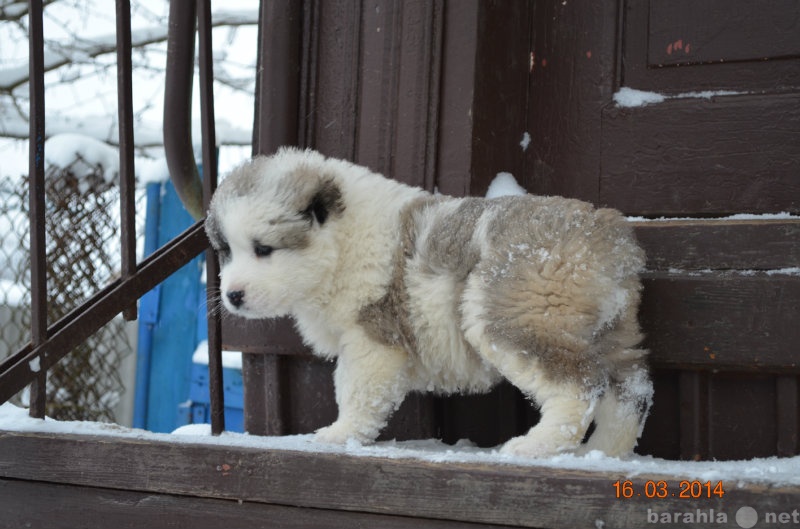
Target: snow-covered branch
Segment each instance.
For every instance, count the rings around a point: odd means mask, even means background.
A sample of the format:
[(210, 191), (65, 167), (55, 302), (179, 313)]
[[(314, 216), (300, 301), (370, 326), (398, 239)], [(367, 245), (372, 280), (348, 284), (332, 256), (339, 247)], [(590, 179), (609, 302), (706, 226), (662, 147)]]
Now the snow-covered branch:
[[(13, 0), (0, 0), (0, 21), (19, 21), (28, 14), (29, 7), (27, 1)], [(43, 3), (44, 7), (52, 3), (57, 0), (45, 0)]]
[[(59, 115), (47, 116), (47, 137), (68, 133), (78, 133), (112, 145), (119, 145), (118, 124), (112, 116), (84, 116), (80, 118), (70, 118)], [(252, 142), (252, 130), (238, 128), (223, 120), (217, 119), (216, 124), (216, 137), (219, 145), (230, 145), (249, 146)], [(142, 123), (135, 126), (134, 134), (136, 147), (142, 149), (154, 147), (159, 147), (163, 145), (163, 130), (159, 124)], [(19, 117), (18, 119), (7, 119), (0, 121), (0, 137), (24, 140), (29, 138), (29, 123)], [(195, 120), (193, 124), (193, 138), (199, 139), (201, 134), (199, 120)]]
[[(116, 51), (116, 37), (113, 33), (86, 40), (77, 39), (66, 42), (48, 41), (45, 56), (45, 71), (49, 72), (70, 64), (84, 63), (90, 60)], [(215, 12), (212, 16), (212, 27), (253, 25), (258, 23), (258, 9), (254, 10), (222, 10)], [(0, 69), (0, 92), (11, 93), (18, 87), (23, 85), (29, 81), (29, 68), (27, 62), (16, 66)], [(141, 48), (152, 44), (166, 41), (168, 28), (165, 24), (132, 30), (132, 48)], [(7, 2), (8, 8), (15, 13), (21, 2)], [(3, 4), (0, 9), (6, 8)]]

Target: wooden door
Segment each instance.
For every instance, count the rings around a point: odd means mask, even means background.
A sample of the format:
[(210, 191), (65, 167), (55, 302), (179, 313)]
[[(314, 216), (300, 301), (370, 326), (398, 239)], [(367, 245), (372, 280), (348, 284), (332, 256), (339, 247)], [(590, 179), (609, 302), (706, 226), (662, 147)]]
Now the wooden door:
[[(735, 1), (600, 0), (596, 2), (463, 0), (458, 2), (337, 0), (329, 2), (306, 0), (299, 19), (298, 82), (301, 96), (292, 103), (299, 122), (290, 141), (362, 163), (393, 178), (454, 195), (482, 195), (496, 173), (510, 170), (531, 193), (573, 196), (638, 217), (636, 231), (649, 256), (641, 318), (651, 352), (656, 386), (655, 404), (640, 447), (641, 452), (672, 458), (731, 458), (798, 453), (800, 394), (798, 387), (800, 279), (795, 268), (800, 261), (800, 58), (798, 2), (776, 1), (769, 4)], [(244, 381), (250, 392), (250, 430), (254, 433), (293, 433), (309, 431), (335, 418), (329, 365), (310, 358), (287, 323), (271, 326), (250, 324), (239, 330), (229, 320), (225, 340), (228, 347), (248, 351)], [(400, 438), (438, 436), (452, 442), (466, 436), (484, 445), (498, 444), (534, 424), (538, 415), (515, 389), (505, 385), (486, 397), (412, 398), (395, 417), (387, 435)], [(781, 217), (729, 218), (731, 214), (781, 213)], [(260, 119), (269, 115), (269, 96), (262, 91)], [(640, 105), (625, 104), (624, 95), (639, 97)]]

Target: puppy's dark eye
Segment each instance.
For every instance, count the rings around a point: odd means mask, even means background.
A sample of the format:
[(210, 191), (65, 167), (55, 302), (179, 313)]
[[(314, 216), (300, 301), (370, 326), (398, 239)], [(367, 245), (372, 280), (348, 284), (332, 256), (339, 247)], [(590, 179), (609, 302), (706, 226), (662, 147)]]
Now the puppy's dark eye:
[(274, 251), (273, 247), (266, 245), (256, 244), (254, 247), (255, 255), (258, 257), (266, 257), (270, 255)]

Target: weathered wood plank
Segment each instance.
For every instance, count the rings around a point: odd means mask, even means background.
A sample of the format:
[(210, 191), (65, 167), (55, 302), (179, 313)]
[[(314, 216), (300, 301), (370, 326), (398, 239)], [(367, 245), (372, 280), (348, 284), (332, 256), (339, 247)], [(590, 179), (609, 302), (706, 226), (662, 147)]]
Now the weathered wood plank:
[(719, 214), (800, 211), (800, 144), (796, 140), (800, 132), (800, 94), (775, 95), (767, 96), (755, 95), (730, 96), (710, 99), (673, 99), (659, 104), (633, 108), (607, 107), (603, 112), (603, 125), (600, 185), (600, 203), (617, 208), (629, 214), (685, 216), (687, 212), (699, 214)]
[[(791, 512), (800, 500), (800, 488), (724, 483), (726, 492), (723, 498), (680, 499), (677, 483), (686, 476), (638, 476), (630, 480), (637, 494), (617, 500), (613, 483), (626, 477), (615, 473), (561, 470), (547, 468), (468, 464), (438, 464), (412, 460), (392, 460), (334, 454), (305, 453), (219, 446), (190, 445), (114, 438), (69, 435), (25, 434), (0, 432), (0, 477), (156, 493), (239, 500), (259, 503), (529, 527), (595, 527), (598, 520), (610, 527), (641, 527), (647, 523), (648, 512), (680, 512), (709, 509), (728, 513), (728, 524), (719, 527), (735, 527), (735, 510), (745, 504), (762, 511)], [(646, 480), (665, 480), (676, 496), (649, 500), (644, 493)]]
[(655, 272), (646, 274), (643, 280), (644, 290), (640, 320), (647, 336), (645, 346), (651, 349), (651, 362), (655, 367), (676, 369), (687, 368), (728, 369), (738, 371), (765, 371), (795, 373), (800, 370), (797, 348), (800, 343), (800, 327), (796, 324), (800, 316), (800, 277), (787, 275), (743, 275), (735, 273), (677, 274)]
[(434, 529), (479, 529), (499, 526), (402, 517), (331, 510), (301, 508), (242, 501), (160, 494), (48, 483), (0, 479), (0, 528), (17, 529), (21, 527), (55, 529), (93, 528), (138, 529), (144, 527), (200, 529), (238, 528), (245, 529), (314, 529), (350, 529), (356, 527), (390, 529), (403, 529), (411, 526)]
[(774, 270), (799, 266), (800, 260), (800, 219), (773, 220), (703, 220), (648, 221), (633, 223), (637, 238), (647, 254), (647, 267), (651, 270), (702, 270), (706, 269), (717, 270), (735, 269), (742, 270)]
[(800, 4), (794, 0), (772, 0), (767, 10), (764, 5), (747, 0), (673, 0), (669, 2), (649, 2), (649, 28), (648, 65), (652, 66), (726, 62), (731, 61), (755, 61), (800, 56)]

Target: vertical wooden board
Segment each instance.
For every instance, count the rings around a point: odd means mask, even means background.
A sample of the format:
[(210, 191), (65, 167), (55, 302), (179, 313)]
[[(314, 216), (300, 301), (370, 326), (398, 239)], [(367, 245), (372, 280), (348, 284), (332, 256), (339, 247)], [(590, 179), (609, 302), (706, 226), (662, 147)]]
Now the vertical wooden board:
[(777, 428), (775, 379), (774, 375), (736, 374), (710, 374), (709, 387), (709, 457), (720, 460), (736, 460), (775, 456), (777, 447)]
[(285, 358), (274, 354), (256, 354), (244, 353), (243, 358), (243, 368), (242, 372), (244, 391), (244, 428), (246, 432), (256, 435), (281, 435), (286, 433), (286, 419), (284, 410), (285, 402), (285, 385), (282, 370), (282, 365)]
[(397, 2), (385, 2), (377, 5), (366, 5), (360, 12), (360, 51), (358, 78), (357, 124), (355, 161), (389, 177), (393, 177), (391, 160), (397, 109), (396, 95), (398, 79), (398, 70), (401, 24), (401, 8)]
[(800, 212), (800, 142), (795, 140), (800, 134), (800, 95), (791, 94), (779, 96), (731, 96), (708, 99), (675, 99), (658, 104), (631, 108), (610, 107), (603, 114), (602, 175), (600, 179), (600, 203), (631, 214), (656, 216), (717, 215), (748, 213)]
[(406, 1), (400, 3), (401, 29), (396, 96), (397, 111), (393, 144), (392, 174), (399, 180), (434, 192), (434, 170), (436, 155), (436, 141), (438, 124), (441, 47), (443, 35), (443, 0)]
[(776, 379), (776, 411), (778, 432), (777, 447), (777, 456), (784, 457), (800, 454), (800, 377), (789, 375), (778, 375)]
[(433, 173), (436, 145), (440, 69), (439, 65), (443, 26), (443, 2), (438, 0), (431, 2), (415, 0), (406, 2), (366, 3), (361, 13), (361, 35), (358, 104), (357, 109), (358, 120), (355, 158), (357, 162), (383, 174), (409, 184), (433, 190)]
[(647, 418), (643, 432), (636, 449), (636, 453), (672, 460), (680, 460), (680, 414), (679, 375), (676, 371), (657, 370), (652, 373), (654, 389), (653, 405)]
[(333, 378), (334, 362), (326, 361), (312, 356), (302, 357), (293, 356), (284, 358), (284, 367), (282, 375), (285, 389), (285, 405), (284, 412), (287, 419), (287, 434), (304, 434), (313, 432), (320, 428), (328, 425), (336, 420), (338, 411), (336, 405)]
[(519, 181), (524, 179), (524, 151), (521, 143), (528, 128), (525, 110), (527, 103), (527, 86), (530, 70), (531, 16), (533, 1), (497, 2), (484, 2), (480, 5), (474, 93), (472, 150), (474, 159), (470, 187), (470, 195), (484, 196), (489, 185), (498, 172), (511, 172)]
[(513, 437), (523, 433), (538, 420), (537, 413), (528, 414), (532, 404), (523, 397), (520, 391), (506, 381), (487, 394), (439, 397), (437, 404), (437, 422), (441, 439), (447, 443), (455, 443), (463, 439), (468, 440), (482, 447), (498, 446)]
[(393, 440), (402, 441), (420, 439), (429, 439), (437, 437), (435, 418), (434, 398), (432, 394), (413, 393), (406, 396), (404, 401), (397, 411), (391, 416), (388, 423), (379, 436), (378, 440)]
[(437, 152), (435, 186), (441, 193), (453, 196), (464, 196), (469, 194), (472, 169), (472, 152), (474, 81), (476, 73), (476, 63), (478, 24), (478, 17), (480, 4), (478, 0), (462, 0), (457, 3), (446, 1), (443, 14), (444, 30), (442, 46), (439, 121), (437, 141), (438, 145)]
[(601, 136), (601, 109), (610, 102), (615, 88), (616, 51), (619, 1), (605, 0), (586, 3), (551, 0), (544, 2), (535, 2), (532, 16), (533, 34), (527, 128), (531, 135), (531, 142), (527, 151), (526, 176), (521, 183), (532, 193), (570, 196), (596, 203), (598, 199), (598, 179), (600, 174)]
[(313, 96), (313, 115), (304, 117), (306, 121), (313, 121), (313, 138), (310, 145), (327, 155), (352, 160), (355, 154), (359, 62), (361, 29), (359, 24), (362, 2), (351, 0), (326, 0), (315, 3), (317, 26), (306, 30), (315, 33), (315, 46), (309, 59), (310, 63), (306, 67), (314, 72), (307, 96)]
[(710, 454), (709, 445), (709, 399), (708, 394), (709, 378), (708, 373), (699, 371), (687, 371), (679, 372), (678, 382), (680, 411), (679, 423), (680, 441), (680, 458), (686, 460), (707, 460)]

